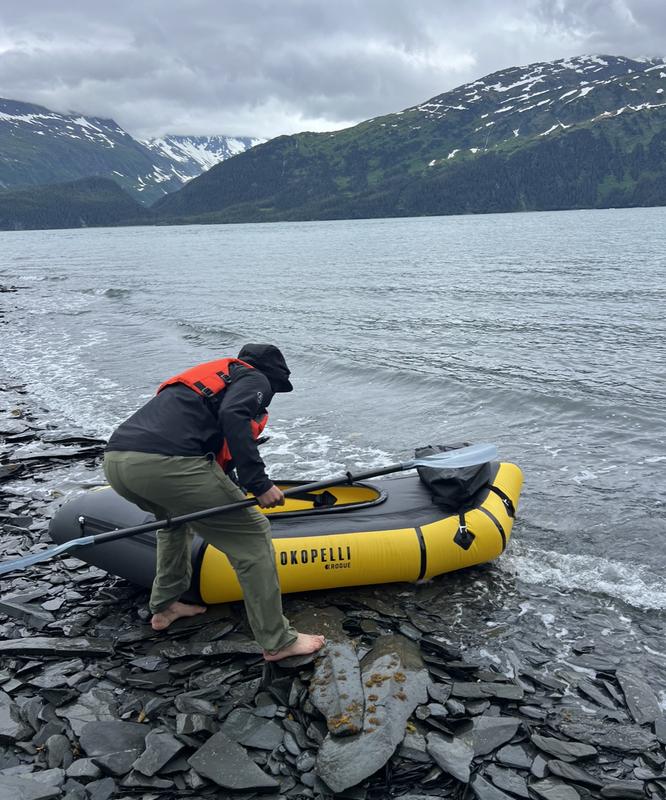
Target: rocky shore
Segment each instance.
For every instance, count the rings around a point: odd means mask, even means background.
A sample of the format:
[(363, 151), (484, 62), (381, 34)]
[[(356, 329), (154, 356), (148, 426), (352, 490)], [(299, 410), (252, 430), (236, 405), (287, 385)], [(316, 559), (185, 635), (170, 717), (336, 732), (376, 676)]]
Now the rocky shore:
[[(465, 621), (452, 625), (445, 605), (452, 591), (472, 592), (476, 570), (457, 580), (446, 576), (427, 584), (366, 588), (285, 598), (286, 612), (300, 627), (326, 633), (328, 643), (322, 655), (267, 665), (249, 635), (240, 605), (211, 607), (205, 615), (178, 621), (166, 633), (156, 634), (148, 623), (146, 592), (69, 556), (0, 577), (0, 800), (106, 800), (110, 798), (346, 798), (356, 800), (452, 798), (562, 800), (581, 798), (666, 798), (666, 721), (658, 700), (659, 687), (649, 685), (638, 665), (622, 663), (597, 640), (575, 639), (564, 663), (547, 635), (513, 644), (502, 660), (471, 656), (462, 633)], [(48, 519), (65, 496), (101, 483), (100, 459), (104, 444), (32, 403), (24, 388), (7, 380), (0, 384), (0, 543), (3, 561), (49, 547)]]

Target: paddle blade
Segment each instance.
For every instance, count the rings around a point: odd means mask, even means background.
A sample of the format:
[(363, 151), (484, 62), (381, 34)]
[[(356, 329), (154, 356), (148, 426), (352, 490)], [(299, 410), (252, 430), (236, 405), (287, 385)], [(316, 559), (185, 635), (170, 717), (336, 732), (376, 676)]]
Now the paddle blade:
[(88, 536), (66, 542), (53, 548), (16, 559), (10, 561), (0, 562), (0, 576), (50, 559), (76, 546), (86, 545), (94, 543), (94, 536)]
[(495, 460), (498, 456), (496, 445), (484, 443), (486, 444), (475, 444), (453, 450), (433, 454), (412, 460), (403, 464), (403, 469), (411, 469), (422, 466), (434, 468), (460, 468), (484, 463)]

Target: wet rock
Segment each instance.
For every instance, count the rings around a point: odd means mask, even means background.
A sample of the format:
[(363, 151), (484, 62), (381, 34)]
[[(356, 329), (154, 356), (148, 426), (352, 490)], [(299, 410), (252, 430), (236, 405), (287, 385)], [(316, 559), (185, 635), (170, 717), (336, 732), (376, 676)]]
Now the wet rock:
[(511, 796), (497, 788), (478, 773), (472, 778), (471, 785), (475, 796), (481, 800), (512, 800)]
[(17, 737), (21, 736), (24, 730), (23, 724), (20, 719), (19, 709), (8, 694), (0, 690), (0, 743), (5, 742), (10, 743), (15, 741)]
[(442, 770), (464, 783), (468, 783), (470, 779), (470, 768), (474, 753), (473, 747), (460, 739), (450, 738), (434, 733), (429, 733), (427, 737), (427, 752)]
[(53, 615), (47, 612), (10, 598), (0, 600), (0, 613), (3, 613), (13, 618), (20, 620), (30, 627), (41, 631), (45, 626), (54, 621)]
[(624, 669), (616, 671), (616, 677), (624, 694), (630, 713), (637, 724), (654, 723), (661, 715), (661, 710), (658, 699), (653, 691), (639, 675), (632, 671)]
[(638, 753), (651, 748), (656, 744), (656, 738), (652, 733), (634, 725), (624, 725), (607, 721), (600, 718), (589, 718), (574, 722), (560, 722), (557, 726), (562, 733), (571, 739), (612, 750), (630, 753)]
[(160, 729), (156, 729), (149, 732), (145, 739), (145, 751), (132, 763), (132, 768), (147, 777), (151, 777), (159, 771), (175, 756), (183, 749), (184, 745), (178, 740), (166, 731)]
[(244, 746), (259, 749), (272, 751), (283, 741), (283, 730), (274, 721), (255, 716), (252, 712), (241, 709), (237, 709), (231, 712), (221, 727), (226, 736)]
[(177, 714), (176, 719), (176, 733), (188, 735), (203, 732), (214, 733), (218, 728), (213, 718), (206, 715), (198, 714)]
[(143, 751), (146, 736), (149, 731), (148, 727), (138, 723), (119, 721), (105, 721), (101, 722), (89, 722), (84, 725), (80, 734), (80, 744), (83, 751), (90, 757), (104, 756), (110, 754), (131, 750)]
[(0, 780), (0, 800), (47, 800), (61, 796), (61, 791), (60, 787), (46, 784), (38, 781), (33, 778), (4, 775)]
[(188, 761), (198, 774), (209, 779), (221, 787), (239, 791), (253, 789), (279, 789), (279, 783), (260, 769), (248, 756), (243, 748), (220, 731), (211, 737), (207, 741)]
[(571, 763), (560, 760), (548, 760), (548, 768), (550, 773), (567, 781), (576, 783), (596, 789), (601, 788), (602, 782), (590, 773)]
[(109, 800), (116, 792), (116, 783), (112, 778), (108, 777), (100, 780), (91, 782), (86, 788), (89, 794), (90, 800)]
[(531, 790), (544, 800), (580, 800), (580, 795), (576, 789), (562, 782), (555, 779), (546, 778), (546, 779), (534, 782), (530, 785)]
[(57, 716), (67, 719), (75, 735), (80, 736), (85, 726), (92, 723), (104, 724), (118, 718), (117, 707), (114, 694), (107, 690), (99, 688), (92, 688), (91, 690), (80, 695), (75, 703), (65, 707), (56, 709)]
[(130, 772), (132, 765), (141, 751), (138, 747), (137, 749), (127, 749), (111, 753), (94, 756), (93, 761), (105, 774), (119, 777), (125, 775)]
[(520, 687), (512, 683), (486, 682), (454, 682), (451, 691), (452, 696), (460, 698), (479, 698), (492, 697), (510, 700), (520, 700), (524, 698), (524, 690)]
[(167, 645), (161, 649), (160, 655), (169, 659), (179, 659), (193, 656), (208, 657), (233, 657), (239, 655), (262, 655), (262, 650), (256, 642), (249, 640), (225, 640), (210, 642), (191, 642), (180, 645)]
[(69, 740), (67, 737), (61, 734), (56, 734), (51, 736), (47, 739), (45, 744), (47, 755), (47, 761), (49, 768), (63, 767), (66, 768), (72, 763), (73, 757)]
[(523, 769), (530, 769), (536, 753), (530, 752), (524, 745), (506, 745), (496, 752), (496, 758), (503, 764), (512, 767)]
[(491, 764), (486, 770), (485, 775), (490, 778), (494, 786), (511, 794), (519, 797), (526, 798), (530, 797), (527, 786), (527, 782), (524, 777), (515, 771), (502, 768)]
[(101, 777), (101, 770), (93, 762), (92, 758), (81, 758), (73, 762), (66, 770), (66, 776), (70, 778), (79, 779), (93, 780)]
[(362, 675), (366, 709), (363, 730), (360, 734), (343, 738), (327, 736), (318, 753), (317, 770), (324, 782), (336, 793), (356, 785), (375, 772), (386, 763), (404, 737), (406, 721), (418, 703), (426, 702), (428, 677), (417, 647), (412, 641), (395, 635), (378, 639), (373, 649), (362, 662)]
[(569, 742), (551, 737), (547, 737), (537, 734), (533, 734), (531, 740), (539, 749), (561, 760), (570, 762), (579, 759), (588, 758), (597, 754), (596, 748), (590, 745), (577, 742)]
[(328, 729), (334, 735), (344, 736), (358, 733), (362, 728), (365, 703), (360, 667), (355, 649), (350, 642), (335, 642), (326, 645), (321, 657), (317, 659), (315, 671), (309, 687), (309, 693), (312, 703), (326, 718)]
[(662, 715), (655, 720), (655, 732), (657, 740), (663, 745), (666, 745), (666, 717)]
[(539, 754), (534, 759), (530, 768), (531, 774), (537, 778), (545, 778), (549, 774), (548, 763), (547, 759), (543, 756)]
[(473, 748), (475, 756), (484, 755), (491, 753), (513, 738), (520, 724), (520, 720), (512, 716), (499, 717), (484, 715), (475, 719), (470, 727), (463, 732), (461, 737)]
[(606, 784), (602, 787), (600, 793), (602, 798), (617, 798), (623, 800), (640, 800), (646, 796), (644, 791), (643, 784), (638, 781), (617, 781), (617, 782)]
[(13, 656), (67, 656), (78, 655), (88, 657), (104, 655), (111, 655), (113, 651), (113, 644), (109, 641), (84, 638), (65, 638), (32, 637), (24, 639), (13, 639), (6, 641), (0, 641), (0, 657)]

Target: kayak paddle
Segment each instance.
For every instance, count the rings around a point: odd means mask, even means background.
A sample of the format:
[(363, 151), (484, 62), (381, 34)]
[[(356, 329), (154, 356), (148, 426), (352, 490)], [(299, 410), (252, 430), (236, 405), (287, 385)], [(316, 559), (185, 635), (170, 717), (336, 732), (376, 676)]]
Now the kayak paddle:
[[(43, 551), (0, 563), (0, 576), (48, 560), (73, 548), (100, 544), (142, 533), (156, 530), (176, 527), (182, 524), (226, 512), (240, 509), (257, 504), (256, 496), (245, 500), (196, 512), (99, 534), (77, 538)], [(348, 472), (340, 476), (291, 488), (284, 491), (285, 497), (302, 493), (325, 489), (340, 483), (351, 483), (420, 467), (441, 468), (460, 468), (488, 462), (497, 458), (497, 448), (491, 444), (475, 444), (448, 451), (440, 452), (381, 468), (354, 475)]]

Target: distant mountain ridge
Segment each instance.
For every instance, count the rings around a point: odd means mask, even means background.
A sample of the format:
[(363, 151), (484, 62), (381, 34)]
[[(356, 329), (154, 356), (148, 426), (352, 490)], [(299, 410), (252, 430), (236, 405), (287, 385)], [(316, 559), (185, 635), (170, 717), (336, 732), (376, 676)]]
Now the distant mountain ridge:
[[(212, 222), (436, 214), (571, 207), (593, 207), (611, 202), (641, 204), (641, 191), (635, 187), (665, 170), (661, 147), (666, 117), (666, 62), (662, 59), (635, 60), (614, 56), (585, 56), (504, 69), (406, 109), (331, 133), (307, 133), (279, 137), (215, 167), (154, 206), (164, 217)], [(492, 173), (501, 173), (500, 185), (477, 190)], [(536, 163), (550, 178), (529, 173)], [(592, 170), (584, 185), (579, 176), (586, 171), (585, 159)], [(561, 169), (548, 161), (561, 158)], [(531, 188), (527, 195), (521, 188), (521, 181)], [(649, 190), (651, 201), (662, 195)], [(606, 162), (598, 162), (602, 151)]]
[(6, 189), (56, 183), (92, 176), (109, 177), (142, 202), (148, 205), (168, 192), (177, 190), (185, 183), (213, 165), (262, 141), (258, 139), (218, 136), (203, 137), (171, 136), (142, 142), (135, 139), (112, 120), (75, 113), (59, 113), (38, 105), (0, 98), (0, 187)]
[[(147, 214), (137, 215), (137, 224), (215, 223), (433, 215), (633, 206), (666, 205), (666, 61), (662, 58), (635, 60), (622, 57), (594, 55), (501, 70), (406, 109), (369, 120), (341, 131), (280, 136), (222, 161), (172, 193), (158, 199)], [(66, 130), (77, 134), (79, 159), (92, 138), (102, 142), (95, 155), (113, 153), (127, 160), (148, 157), (156, 183), (185, 179), (184, 158), (206, 158), (220, 143), (193, 137), (166, 137), (147, 146), (133, 141), (110, 120), (68, 120)], [(103, 191), (118, 221), (107, 224), (127, 224), (128, 203)], [(23, 193), (22, 208), (32, 207), (30, 220), (46, 220), (49, 214), (38, 215), (40, 189), (36, 188), (31, 199)], [(147, 175), (133, 164), (116, 168), (111, 176), (122, 184), (131, 175)], [(0, 104), (0, 176), (13, 166), (3, 146), (2, 108)], [(16, 139), (24, 148), (44, 138), (37, 129)], [(44, 201), (57, 221), (65, 218), (64, 209), (53, 204), (53, 191)], [(76, 216), (87, 197), (92, 203), (92, 187), (78, 193)], [(22, 227), (21, 217), (16, 215), (0, 226)], [(61, 139), (54, 134), (49, 144), (57, 153)], [(66, 204), (67, 193), (63, 189), (58, 201)], [(144, 193), (155, 189), (146, 183)]]

